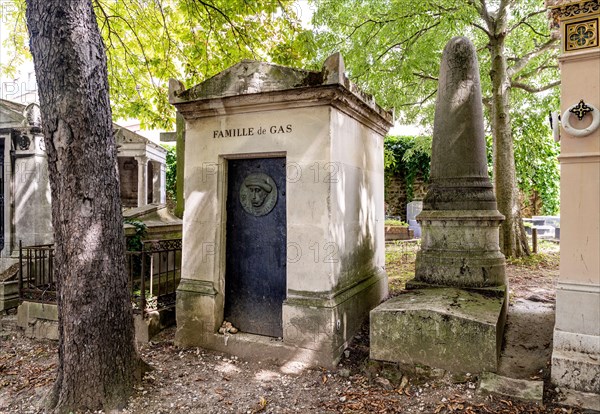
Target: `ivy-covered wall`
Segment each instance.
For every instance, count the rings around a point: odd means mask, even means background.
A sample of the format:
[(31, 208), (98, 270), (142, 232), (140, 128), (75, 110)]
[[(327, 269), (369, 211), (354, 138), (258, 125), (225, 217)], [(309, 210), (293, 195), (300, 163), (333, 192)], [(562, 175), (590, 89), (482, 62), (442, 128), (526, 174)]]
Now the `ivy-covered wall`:
[(405, 177), (401, 175), (391, 175), (386, 178), (385, 196), (386, 212), (386, 216), (401, 217), (401, 221), (407, 221), (406, 212), (407, 205), (410, 201), (423, 199), (427, 191), (428, 183), (424, 180), (422, 175), (418, 174), (415, 178), (412, 187), (412, 199), (409, 199)]
[[(520, 203), (523, 217), (530, 217), (534, 215), (555, 215), (559, 213), (559, 191), (558, 146), (550, 137), (540, 142), (534, 140), (521, 129), (515, 133), (515, 158), (517, 181), (521, 196)], [(385, 187), (386, 215), (391, 216), (400, 216), (405, 221), (407, 203), (415, 199), (422, 199), (425, 195), (429, 178), (431, 147), (431, 136), (387, 136), (384, 143), (385, 171)], [(491, 136), (487, 136), (488, 168), (491, 179), (492, 173)]]
[(398, 216), (406, 222), (406, 206), (410, 201), (422, 199), (426, 194), (430, 168), (431, 137), (423, 136), (387, 136), (384, 142), (385, 172), (385, 192), (386, 216)]

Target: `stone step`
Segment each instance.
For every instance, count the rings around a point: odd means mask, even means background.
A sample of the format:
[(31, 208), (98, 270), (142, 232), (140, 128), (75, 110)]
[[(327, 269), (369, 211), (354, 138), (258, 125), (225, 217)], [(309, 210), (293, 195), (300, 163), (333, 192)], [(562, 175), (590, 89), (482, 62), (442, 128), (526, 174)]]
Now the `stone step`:
[(511, 398), (542, 404), (543, 400), (543, 381), (516, 379), (502, 376), (489, 372), (481, 374), (481, 379), (479, 387), (479, 392), (483, 394), (495, 394)]

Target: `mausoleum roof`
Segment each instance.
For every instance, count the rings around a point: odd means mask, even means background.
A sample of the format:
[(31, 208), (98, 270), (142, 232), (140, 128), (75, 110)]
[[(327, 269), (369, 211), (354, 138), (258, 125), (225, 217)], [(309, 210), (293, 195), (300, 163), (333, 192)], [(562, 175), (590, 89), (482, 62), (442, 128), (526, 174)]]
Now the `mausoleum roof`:
[[(166, 155), (167, 150), (147, 138), (113, 122), (113, 128), (115, 132), (115, 137), (118, 145), (122, 147), (142, 147), (140, 148), (150, 147), (155, 152)], [(27, 106), (23, 104), (3, 99), (0, 99), (0, 129), (5, 128), (15, 128), (24, 126), (25, 117), (24, 112)]]
[(25, 119), (23, 112), (26, 106), (22, 104), (3, 99), (0, 99), (0, 129), (5, 128), (12, 128), (22, 126)]
[[(171, 79), (169, 83), (169, 101), (179, 109), (185, 116), (194, 117), (207, 108), (211, 113), (210, 104), (204, 104), (216, 99), (253, 97), (250, 105), (240, 102), (248, 111), (257, 110), (262, 103), (270, 104), (294, 101), (311, 101), (315, 104), (328, 99), (341, 100), (325, 94), (324, 90), (337, 90), (365, 109), (379, 116), (383, 121), (391, 126), (393, 121), (392, 114), (379, 106), (371, 95), (363, 92), (346, 77), (343, 59), (339, 53), (335, 53), (325, 60), (321, 72), (287, 67), (270, 63), (251, 60), (244, 60), (208, 79), (188, 89), (179, 81)], [(260, 100), (258, 95), (267, 96), (264, 100)], [(291, 99), (286, 99), (281, 93), (289, 95)]]
[(113, 128), (115, 132), (115, 137), (118, 145), (123, 146), (128, 146), (131, 144), (142, 144), (150, 147), (157, 151), (166, 155), (167, 151), (166, 149), (147, 138), (130, 130), (115, 123), (113, 123)]

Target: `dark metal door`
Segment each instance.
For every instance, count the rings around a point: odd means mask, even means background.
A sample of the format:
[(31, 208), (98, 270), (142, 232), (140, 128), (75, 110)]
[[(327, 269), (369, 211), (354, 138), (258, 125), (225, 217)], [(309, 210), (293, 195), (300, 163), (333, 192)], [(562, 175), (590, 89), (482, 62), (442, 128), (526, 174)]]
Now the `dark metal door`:
[(286, 295), (286, 199), (285, 158), (230, 160), (228, 164), (227, 231), (225, 297), (225, 319), (244, 332), (277, 337), (281, 337), (283, 333), (282, 322), (282, 305)]
[(4, 191), (4, 158), (5, 140), (0, 138), (0, 251), (4, 248), (5, 239), (4, 241), (4, 206), (5, 202)]

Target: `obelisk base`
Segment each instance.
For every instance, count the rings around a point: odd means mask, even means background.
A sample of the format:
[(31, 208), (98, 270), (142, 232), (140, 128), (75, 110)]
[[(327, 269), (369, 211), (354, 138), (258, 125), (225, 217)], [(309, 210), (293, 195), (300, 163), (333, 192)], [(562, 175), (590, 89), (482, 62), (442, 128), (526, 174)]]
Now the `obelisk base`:
[(429, 211), (423, 210), (417, 218), (421, 223), (423, 234), (421, 249), (417, 254), (415, 274), (415, 280), (429, 284), (464, 288), (502, 286), (506, 284), (505, 269), (505, 258), (499, 249), (498, 242), (499, 233), (498, 226), (504, 218), (501, 214), (494, 210), (439, 210)]
[(448, 287), (418, 289), (410, 290), (385, 302), (370, 312), (370, 355), (372, 359), (413, 365), (418, 364), (460, 373), (496, 372), (502, 343), (503, 332), (506, 319), (506, 286), (473, 290), (467, 290)]

